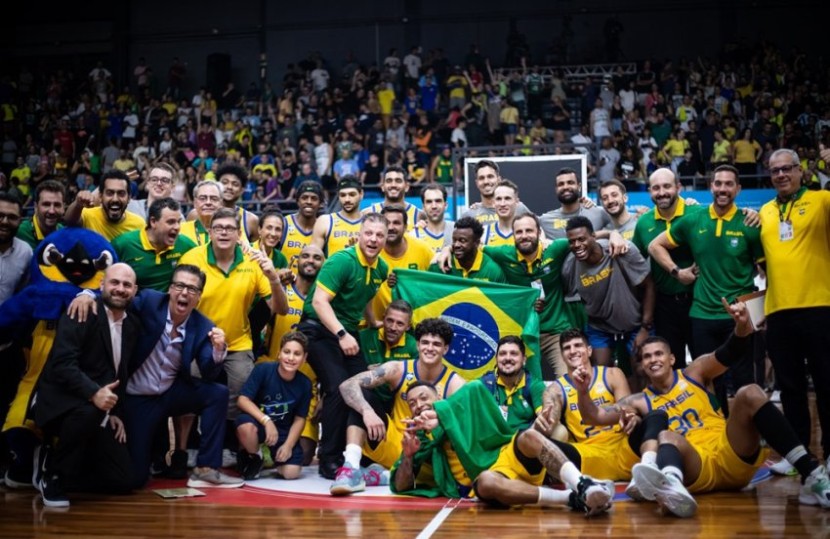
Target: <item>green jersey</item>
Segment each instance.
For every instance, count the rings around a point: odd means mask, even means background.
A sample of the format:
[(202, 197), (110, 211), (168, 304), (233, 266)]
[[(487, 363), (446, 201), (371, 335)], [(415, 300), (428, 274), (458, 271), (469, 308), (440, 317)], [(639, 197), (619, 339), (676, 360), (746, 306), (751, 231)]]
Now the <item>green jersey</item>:
[(136, 272), (138, 289), (148, 288), (162, 292), (167, 292), (173, 272), (181, 257), (197, 245), (191, 239), (179, 234), (174, 245), (160, 252), (157, 251), (148, 238), (146, 229), (127, 232), (118, 236), (111, 242), (120, 262), (128, 264)]

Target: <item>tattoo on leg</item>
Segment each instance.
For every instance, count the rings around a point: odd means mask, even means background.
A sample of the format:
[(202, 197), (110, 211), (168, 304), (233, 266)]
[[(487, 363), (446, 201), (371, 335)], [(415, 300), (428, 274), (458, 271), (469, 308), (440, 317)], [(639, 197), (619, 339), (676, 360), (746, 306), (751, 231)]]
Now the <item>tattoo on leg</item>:
[(539, 460), (548, 472), (558, 477), (559, 471), (562, 466), (567, 460), (567, 459), (563, 452), (551, 442), (545, 441), (543, 445), (539, 456)]

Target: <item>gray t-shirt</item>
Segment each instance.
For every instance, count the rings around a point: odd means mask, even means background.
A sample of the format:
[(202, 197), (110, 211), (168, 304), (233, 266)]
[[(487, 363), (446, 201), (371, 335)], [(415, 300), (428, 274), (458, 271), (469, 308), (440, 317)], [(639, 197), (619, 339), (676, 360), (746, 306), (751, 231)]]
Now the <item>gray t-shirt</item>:
[[(490, 222), (498, 221), (498, 216), (494, 207), (486, 207), (480, 204), (474, 209), (469, 209), (462, 214), (461, 217), (465, 217), (469, 216), (476, 219), (485, 225)], [(532, 212), (520, 201), (517, 206), (515, 214), (517, 215), (521, 215)]]
[(641, 323), (641, 303), (632, 289), (642, 283), (649, 273), (649, 265), (633, 244), (629, 243), (629, 251), (613, 260), (610, 255), (607, 240), (597, 240), (603, 251), (603, 258), (596, 266), (590, 266), (584, 262), (576, 260), (573, 254), (569, 255), (563, 265), (562, 274), (567, 292), (578, 293), (584, 302), (589, 325), (596, 329), (611, 333), (627, 333), (637, 328)]
[(547, 212), (540, 216), (541, 226), (547, 239), (552, 240), (566, 238), (565, 228), (568, 220), (573, 217), (581, 215), (587, 217), (591, 222), (595, 231), (602, 230), (611, 224), (611, 220), (605, 210), (598, 206), (587, 208), (580, 206), (576, 212), (565, 213), (561, 207)]
[(622, 226), (617, 227), (613, 221), (604, 228), (607, 230), (615, 230), (621, 234), (625, 240), (632, 240), (636, 226), (638, 218), (636, 214), (632, 214), (628, 221), (621, 225)]

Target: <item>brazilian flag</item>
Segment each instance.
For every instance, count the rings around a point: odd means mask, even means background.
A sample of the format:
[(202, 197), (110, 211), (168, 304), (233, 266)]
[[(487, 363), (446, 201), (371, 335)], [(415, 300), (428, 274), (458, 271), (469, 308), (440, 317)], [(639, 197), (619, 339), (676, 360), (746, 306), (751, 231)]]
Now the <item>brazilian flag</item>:
[(507, 335), (520, 335), (525, 343), (527, 352), (527, 370), (538, 379), (542, 379), (539, 346), (539, 317), (533, 307), (540, 294), (537, 289), (470, 279), (430, 272), (396, 269), (397, 283), (393, 288), (393, 298), (407, 300), (413, 307), (413, 326), (427, 318), (442, 318), (452, 326), (455, 334), (445, 359), (468, 380), (477, 379), (485, 373), (495, 369), (495, 358), (497, 343), (500, 338)]

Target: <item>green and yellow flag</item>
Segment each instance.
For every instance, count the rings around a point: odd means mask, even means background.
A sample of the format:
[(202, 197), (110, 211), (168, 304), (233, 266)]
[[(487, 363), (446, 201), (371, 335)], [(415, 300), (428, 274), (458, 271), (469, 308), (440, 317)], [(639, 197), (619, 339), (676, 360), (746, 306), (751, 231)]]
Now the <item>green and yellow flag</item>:
[(539, 291), (533, 288), (516, 286), (462, 278), (431, 272), (407, 270), (395, 270), (398, 280), (393, 289), (393, 298), (409, 301), (413, 308), (413, 327), (423, 319), (440, 317), (452, 326), (455, 334), (445, 359), (467, 379), (472, 380), (495, 368), (495, 356), (498, 339), (507, 335), (520, 335), (527, 347), (527, 362), (526, 367), (532, 376), (542, 379), (539, 346), (539, 318), (533, 307), (539, 296)]

